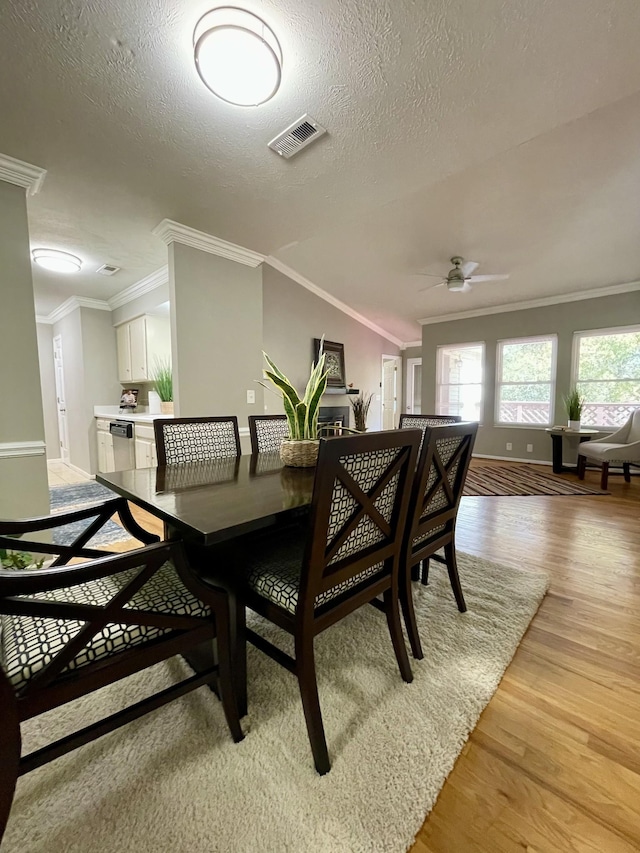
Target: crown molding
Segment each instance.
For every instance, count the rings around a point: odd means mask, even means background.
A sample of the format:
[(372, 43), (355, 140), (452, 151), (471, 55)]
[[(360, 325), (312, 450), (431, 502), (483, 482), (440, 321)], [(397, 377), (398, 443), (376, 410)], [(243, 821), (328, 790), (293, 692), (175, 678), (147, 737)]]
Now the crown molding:
[(36, 323), (55, 324), (75, 310), (82, 307), (97, 310), (112, 311), (109, 303), (105, 301), (85, 297), (71, 296), (55, 309), (48, 316), (36, 316)]
[(413, 341), (403, 342), (401, 349), (406, 349), (414, 347), (422, 347), (422, 340), (415, 340), (417, 341)]
[(283, 262), (272, 256), (266, 256), (263, 261), (282, 273), (330, 304), (387, 340), (401, 347), (403, 342), (399, 339), (356, 311), (346, 304), (313, 283)]
[(45, 454), (46, 450), (46, 446), (44, 441), (37, 441), (9, 442), (4, 443), (0, 443), (0, 458), (22, 457), (31, 456), (40, 456)]
[(152, 234), (160, 238), (168, 245), (172, 242), (177, 242), (254, 268), (260, 265), (265, 259), (263, 255), (235, 244), (226, 241), (206, 233), (189, 227), (168, 219), (164, 219), (152, 230)]
[(47, 173), (45, 169), (32, 165), (4, 154), (0, 154), (0, 181), (7, 182), (27, 189), (27, 195), (35, 195), (41, 188), (45, 177)]
[(165, 265), (154, 272), (150, 274), (113, 296), (108, 301), (111, 310), (118, 308), (163, 285), (168, 283), (169, 278), (168, 267)]
[(628, 283), (555, 296), (491, 307), (472, 310), (417, 320), (422, 326), (501, 313), (506, 313), (533, 308), (543, 307), (630, 292), (640, 290), (640, 280)]

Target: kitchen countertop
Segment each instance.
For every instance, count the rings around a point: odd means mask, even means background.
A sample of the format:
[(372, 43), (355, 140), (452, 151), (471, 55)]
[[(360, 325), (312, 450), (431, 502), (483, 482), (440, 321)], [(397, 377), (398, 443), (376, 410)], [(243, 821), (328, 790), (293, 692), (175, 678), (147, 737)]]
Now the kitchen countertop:
[(170, 418), (174, 415), (160, 414), (152, 414), (148, 412), (138, 411), (132, 413), (128, 412), (120, 412), (119, 406), (94, 406), (94, 417), (122, 420), (137, 423), (152, 423), (155, 419), (162, 418)]

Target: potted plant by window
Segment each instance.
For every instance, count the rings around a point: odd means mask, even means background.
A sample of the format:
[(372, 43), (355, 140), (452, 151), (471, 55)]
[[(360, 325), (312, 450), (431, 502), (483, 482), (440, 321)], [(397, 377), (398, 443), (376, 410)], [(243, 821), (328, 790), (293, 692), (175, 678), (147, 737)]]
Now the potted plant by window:
[(171, 363), (167, 360), (157, 360), (154, 371), (153, 377), (155, 389), (161, 401), (161, 410), (162, 414), (174, 414), (172, 371)]
[(355, 429), (359, 432), (366, 432), (367, 429), (366, 422), (371, 402), (373, 397), (373, 393), (361, 393), (356, 396), (348, 398), (354, 414)]
[(584, 397), (580, 393), (577, 388), (573, 387), (568, 394), (564, 396), (564, 400), (567, 412), (569, 429), (574, 430), (580, 430), (581, 424), (581, 416), (584, 405)]
[(325, 355), (322, 351), (317, 362), (312, 368), (303, 397), (301, 398), (287, 377), (280, 371), (267, 354), (263, 353), (269, 369), (264, 369), (264, 375), (278, 390), (282, 398), (289, 429), (288, 439), (283, 440), (280, 451), (281, 458), (285, 465), (296, 467), (313, 467), (316, 463), (319, 449), (318, 430), (318, 411), (321, 397), (327, 386), (327, 372), (325, 368)]

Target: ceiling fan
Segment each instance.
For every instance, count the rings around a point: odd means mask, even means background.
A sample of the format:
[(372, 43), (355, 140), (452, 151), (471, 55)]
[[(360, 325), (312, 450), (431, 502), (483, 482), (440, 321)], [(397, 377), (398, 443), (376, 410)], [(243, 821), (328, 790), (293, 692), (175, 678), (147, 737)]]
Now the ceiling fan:
[[(472, 289), (471, 285), (482, 282), (505, 280), (509, 278), (509, 274), (499, 274), (473, 275), (473, 272), (480, 266), (477, 262), (466, 260), (460, 256), (453, 256), (450, 261), (455, 265), (439, 283), (423, 289), (426, 290), (446, 285), (448, 290), (452, 292), (468, 292)], [(420, 275), (442, 278), (443, 277), (432, 274), (424, 273)]]

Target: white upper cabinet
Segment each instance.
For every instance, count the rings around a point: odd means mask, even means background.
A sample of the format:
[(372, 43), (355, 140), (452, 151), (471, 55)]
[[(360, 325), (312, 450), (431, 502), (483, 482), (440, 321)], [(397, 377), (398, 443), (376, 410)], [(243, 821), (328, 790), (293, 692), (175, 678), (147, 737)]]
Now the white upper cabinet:
[(170, 326), (169, 317), (145, 315), (117, 327), (118, 376), (121, 382), (145, 382), (152, 381), (155, 365), (158, 360), (171, 360)]

